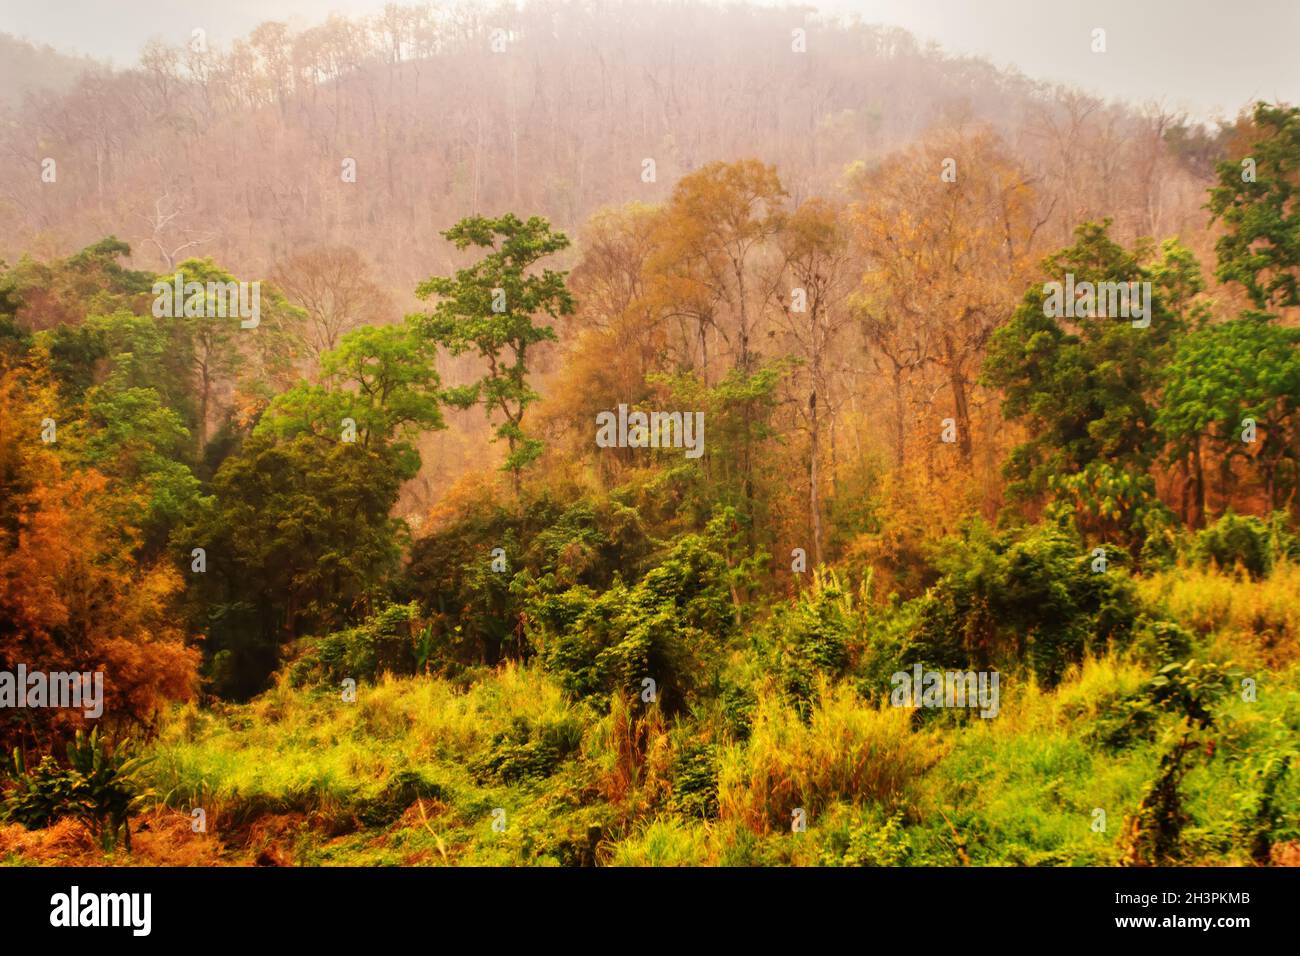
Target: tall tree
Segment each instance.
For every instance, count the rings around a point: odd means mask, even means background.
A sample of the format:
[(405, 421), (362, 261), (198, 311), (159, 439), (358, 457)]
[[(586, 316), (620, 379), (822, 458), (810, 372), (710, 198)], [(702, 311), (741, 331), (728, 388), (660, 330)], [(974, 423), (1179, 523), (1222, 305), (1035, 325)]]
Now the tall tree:
[[(1008, 158), (992, 133), (947, 135), (887, 160), (879, 169), (858, 179), (860, 197), (854, 212), (858, 244), (866, 262), (862, 299), (868, 338), (889, 355), (898, 372), (904, 360), (893, 339), (926, 344), (924, 349), (913, 345), (911, 360), (935, 363), (951, 396), (960, 457), (969, 462), (972, 451), (970, 396), (989, 335), (1009, 314), (1025, 277), (1034, 232), (1032, 191), (1024, 173)], [(898, 333), (898, 323), (906, 323), (921, 331)]]
[(832, 350), (838, 342), (849, 313), (844, 307), (847, 295), (850, 257), (847, 238), (837, 208), (825, 200), (813, 199), (801, 204), (785, 225), (779, 239), (783, 261), (791, 288), (779, 296), (785, 329), (803, 361), (807, 400), (800, 403), (808, 434), (809, 521), (812, 532), (816, 563), (823, 562), (820, 465), (822, 454), (823, 410), (830, 408), (830, 363)]
[(447, 401), (464, 409), (480, 402), (490, 416), (497, 413), (503, 419), (495, 430), (496, 438), (505, 440), (510, 448), (504, 466), (518, 495), (523, 470), (541, 454), (542, 441), (527, 436), (521, 427), (527, 410), (540, 398), (528, 382), (530, 349), (556, 338), (553, 327), (538, 320), (573, 314), (575, 304), (565, 285), (565, 273), (543, 268), (540, 273), (530, 271), (541, 259), (567, 248), (570, 240), (539, 216), (523, 221), (511, 213), (497, 218), (467, 217), (442, 234), (458, 248), (488, 250), (478, 261), (450, 276), (433, 276), (421, 283), (416, 290), (420, 299), (438, 298), (431, 312), (412, 316), (430, 339), (456, 356), (474, 350), (487, 364), (486, 373), (476, 382), (447, 390)]
[(1216, 243), (1219, 262), (1216, 274), (1222, 281), (1242, 284), (1256, 309), (1269, 311), (1300, 306), (1300, 107), (1275, 106), (1259, 102), (1253, 114), (1254, 136), (1247, 154), (1218, 164), (1218, 184), (1210, 190), (1209, 208), (1215, 218), (1222, 221), (1227, 230)]

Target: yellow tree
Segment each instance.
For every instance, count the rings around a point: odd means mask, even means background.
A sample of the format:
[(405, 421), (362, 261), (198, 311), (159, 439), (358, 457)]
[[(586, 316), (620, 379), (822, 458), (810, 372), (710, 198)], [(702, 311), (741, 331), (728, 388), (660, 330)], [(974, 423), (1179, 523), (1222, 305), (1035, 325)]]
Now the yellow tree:
[[(898, 377), (908, 368), (935, 365), (951, 398), (958, 450), (963, 461), (971, 461), (971, 392), (990, 333), (1011, 311), (1027, 277), (1035, 235), (1042, 222), (1034, 219), (1034, 194), (1029, 181), (992, 133), (959, 131), (938, 137), (890, 158), (875, 170), (855, 176), (856, 201), (851, 214), (855, 241), (867, 267), (857, 297), (868, 341), (893, 364)], [(905, 422), (896, 422), (899, 461)]]
[(777, 297), (783, 319), (782, 327), (802, 360), (807, 399), (799, 403), (809, 438), (808, 463), (809, 496), (808, 505), (816, 562), (823, 561), (820, 489), (820, 468), (823, 408), (830, 407), (829, 366), (832, 350), (838, 343), (848, 315), (845, 305), (850, 283), (850, 256), (846, 233), (836, 206), (816, 197), (800, 205), (787, 221), (778, 241), (787, 288), (779, 289)]

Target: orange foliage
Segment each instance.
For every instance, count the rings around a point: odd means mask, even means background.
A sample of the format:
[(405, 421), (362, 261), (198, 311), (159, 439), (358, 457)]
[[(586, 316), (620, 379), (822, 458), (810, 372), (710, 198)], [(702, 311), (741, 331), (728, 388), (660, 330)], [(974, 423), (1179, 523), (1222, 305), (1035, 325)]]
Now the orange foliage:
[[(179, 574), (171, 567), (138, 568), (133, 559), (134, 531), (120, 526), (122, 495), (102, 473), (73, 468), (53, 445), (41, 442), (42, 418), (60, 419), (53, 389), (38, 381), (25, 388), (14, 371), (0, 375), (0, 578), (0, 669), (14, 671), (21, 662), (31, 671), (101, 671), (104, 675), (104, 722), (120, 730), (149, 721), (164, 699), (188, 699), (196, 689), (197, 648), (185, 646), (185, 633), (172, 604), (182, 587)], [(12, 711), (0, 734), (6, 745), (17, 739), (66, 734), (85, 720), (80, 710), (23, 710)]]

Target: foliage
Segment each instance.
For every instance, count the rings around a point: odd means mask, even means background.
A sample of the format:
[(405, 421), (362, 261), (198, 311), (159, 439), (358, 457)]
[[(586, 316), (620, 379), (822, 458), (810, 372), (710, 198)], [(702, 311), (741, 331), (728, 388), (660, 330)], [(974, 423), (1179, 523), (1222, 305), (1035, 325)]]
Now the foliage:
[(1253, 113), (1253, 140), (1247, 158), (1254, 161), (1254, 176), (1246, 176), (1240, 156), (1217, 164), (1218, 183), (1210, 190), (1209, 210), (1227, 227), (1215, 246), (1219, 257), (1218, 278), (1243, 284), (1256, 308), (1261, 310), (1300, 305), (1300, 205), (1296, 173), (1300, 171), (1300, 108), (1258, 102)]
[(131, 847), (129, 817), (154, 794), (140, 784), (141, 772), (151, 757), (132, 756), (133, 750), (129, 740), (112, 746), (95, 728), (88, 736), (79, 730), (67, 747), (67, 766), (61, 766), (50, 756), (43, 757), (37, 767), (28, 770), (19, 750), (14, 751), (12, 769), (15, 787), (5, 798), (1, 808), (5, 818), (14, 820), (31, 829), (45, 827), (64, 816), (74, 816), (87, 822), (105, 850), (115, 848), (120, 838), (128, 852)]
[(724, 520), (713, 522), (707, 535), (687, 535), (678, 540), (665, 560), (631, 586), (618, 581), (600, 595), (582, 585), (529, 603), (530, 636), (544, 664), (574, 697), (603, 699), (611, 692), (640, 695), (653, 680), (658, 700), (670, 711), (680, 709), (715, 667), (735, 625), (730, 589), (734, 574), (726, 562)]
[(511, 213), (494, 219), (476, 215), (462, 220), (442, 234), (460, 250), (472, 247), (488, 250), (479, 261), (450, 277), (436, 276), (426, 279), (415, 290), (420, 298), (439, 297), (430, 315), (412, 316), (429, 338), (456, 356), (472, 349), (488, 364), (488, 373), (474, 383), (448, 391), (448, 401), (461, 408), (481, 403), (489, 415), (500, 414), (504, 420), (496, 427), (495, 436), (508, 442), (509, 452), (503, 467), (512, 474), (518, 492), (521, 472), (541, 454), (541, 441), (527, 436), (521, 426), (527, 409), (540, 398), (528, 383), (530, 349), (556, 338), (552, 326), (536, 324), (538, 315), (554, 318), (573, 313), (573, 301), (565, 286), (563, 273), (544, 268), (539, 276), (528, 271), (539, 260), (566, 248), (570, 241), (561, 233), (553, 233), (545, 219), (533, 217), (524, 222)]
[(1109, 646), (1124, 647), (1132, 638), (1139, 611), (1134, 586), (1121, 564), (1122, 555), (1110, 549), (1105, 571), (1093, 571), (1094, 558), (1076, 537), (1046, 525), (1021, 533), (994, 534), (976, 522), (960, 539), (950, 539), (936, 563), (944, 576), (919, 601), (919, 627), (901, 653), (906, 668), (916, 663), (939, 669), (1001, 669), (1023, 661), (1040, 681), (1052, 686), (1062, 678), (1068, 665), (1080, 662), (1086, 654), (1103, 653)]

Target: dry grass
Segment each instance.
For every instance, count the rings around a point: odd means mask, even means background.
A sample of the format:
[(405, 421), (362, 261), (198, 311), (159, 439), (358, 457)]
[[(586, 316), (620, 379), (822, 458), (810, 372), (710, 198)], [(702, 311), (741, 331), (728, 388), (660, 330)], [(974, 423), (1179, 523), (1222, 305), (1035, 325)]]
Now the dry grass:
[(810, 817), (834, 801), (896, 803), (906, 800), (914, 783), (942, 757), (943, 747), (935, 734), (912, 730), (910, 710), (865, 705), (851, 687), (821, 684), (808, 724), (773, 692), (764, 695), (756, 713), (750, 738), (745, 744), (724, 749), (720, 759), (719, 802), (721, 820), (737, 820), (757, 832), (790, 827), (792, 811), (802, 807)]

